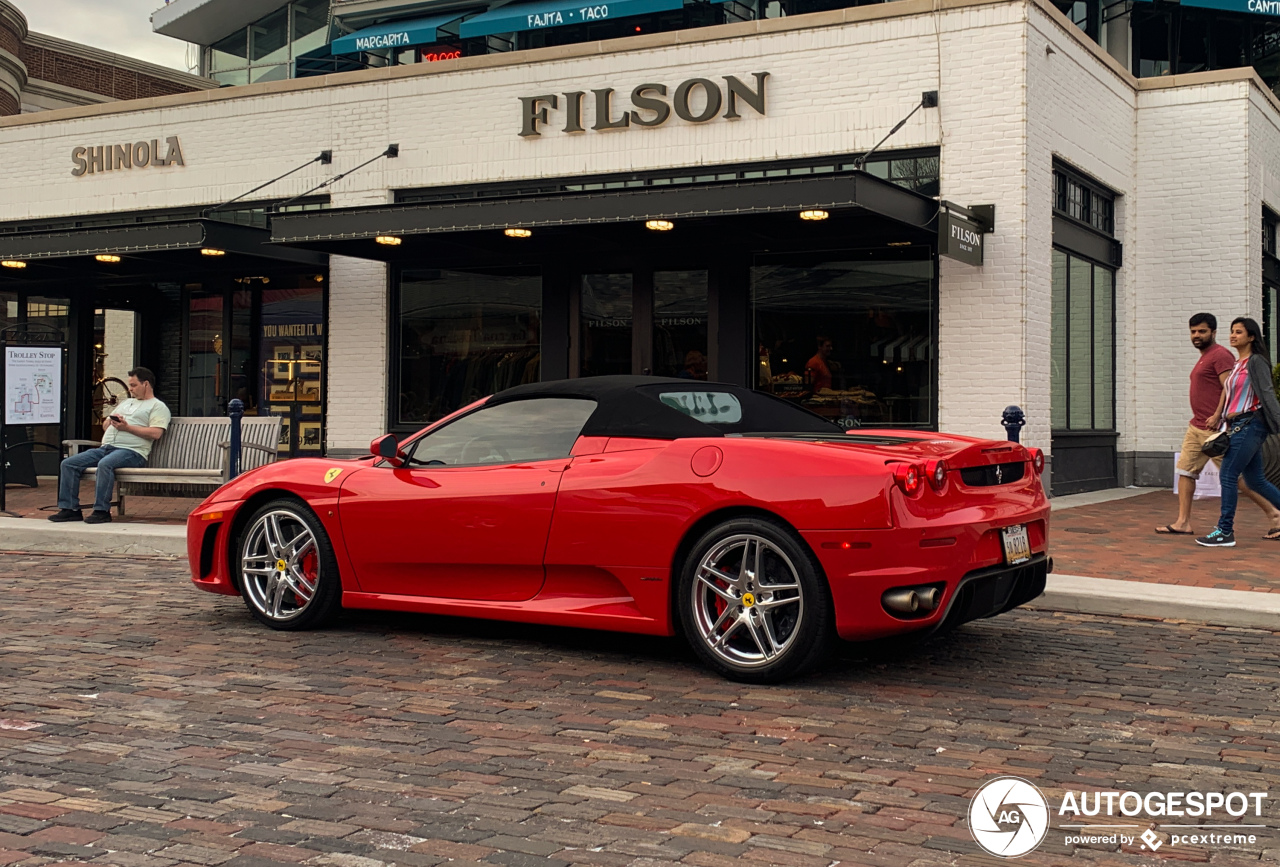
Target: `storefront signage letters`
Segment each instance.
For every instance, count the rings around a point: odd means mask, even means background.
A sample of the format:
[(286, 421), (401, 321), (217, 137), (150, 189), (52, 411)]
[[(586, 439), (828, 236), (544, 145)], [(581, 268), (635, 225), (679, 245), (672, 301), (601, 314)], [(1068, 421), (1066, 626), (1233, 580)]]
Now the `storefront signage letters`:
[(1280, 0), (1183, 0), (1181, 5), (1202, 8), (1206, 8), (1238, 13), (1272, 16), (1280, 16)]
[(944, 211), (939, 215), (939, 254), (970, 264), (981, 266), (983, 262), (984, 227), (979, 223), (950, 212)]
[[(756, 81), (754, 89), (735, 76), (723, 76), (724, 86), (711, 79), (695, 78), (684, 81), (671, 92), (669, 102), (667, 85), (657, 83), (643, 83), (632, 89), (630, 97), (631, 108), (614, 107), (615, 88), (592, 89), (594, 121), (590, 129), (594, 131), (625, 129), (633, 126), (654, 127), (664, 124), (672, 114), (689, 123), (704, 123), (718, 116), (731, 120), (740, 118), (739, 106), (740, 102), (762, 116), (766, 114), (766, 84), (769, 72), (752, 73)], [(568, 133), (585, 133), (583, 104), (586, 91), (572, 91), (567, 93), (520, 97), (522, 112), (521, 138), (542, 136), (541, 125), (551, 124), (551, 112), (561, 110), (562, 98), (565, 124), (562, 131)]]
[(185, 166), (178, 135), (166, 138), (163, 149), (158, 138), (130, 143), (74, 148), (71, 157), (75, 167), (71, 173), (75, 177), (123, 169), (176, 166)]

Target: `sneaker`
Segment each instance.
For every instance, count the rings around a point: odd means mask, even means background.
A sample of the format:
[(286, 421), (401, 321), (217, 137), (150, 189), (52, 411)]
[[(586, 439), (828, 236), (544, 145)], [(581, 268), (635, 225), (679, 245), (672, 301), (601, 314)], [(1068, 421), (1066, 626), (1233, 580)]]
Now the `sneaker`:
[(1197, 544), (1208, 547), (1233, 547), (1236, 545), (1234, 534), (1225, 534), (1216, 528), (1207, 535), (1196, 539)]
[(91, 515), (83, 519), (85, 524), (91, 524), (108, 523), (112, 521), (111, 514), (107, 511), (94, 510)]
[(83, 520), (82, 514), (80, 510), (64, 509), (60, 509), (57, 513), (49, 516), (48, 520), (52, 522), (70, 522)]

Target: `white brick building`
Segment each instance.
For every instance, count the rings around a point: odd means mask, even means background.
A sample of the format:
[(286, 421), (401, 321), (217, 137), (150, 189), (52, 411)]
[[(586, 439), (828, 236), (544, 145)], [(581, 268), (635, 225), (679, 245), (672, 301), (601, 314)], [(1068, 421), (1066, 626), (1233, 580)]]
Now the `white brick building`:
[[(160, 369), (162, 395), (182, 413), (220, 412), (229, 396), (289, 417), (295, 451), (351, 454), (388, 429), (409, 430), (496, 383), (612, 371), (700, 373), (768, 388), (851, 425), (897, 424), (997, 436), (1006, 404), (1026, 409), (1025, 442), (1051, 450), (1058, 491), (1123, 482), (1167, 483), (1187, 419), (1188, 317), (1198, 311), (1266, 319), (1273, 339), (1277, 322), (1264, 219), (1280, 206), (1280, 104), (1250, 69), (1138, 80), (1041, 0), (900, 1), (839, 11), (0, 118), (0, 258), (27, 266), (0, 268), (0, 294), (12, 315), (49, 316), (70, 334), (72, 395), (92, 385), (92, 311), (130, 308), (139, 314), (137, 362)], [(678, 86), (696, 78), (715, 84), (723, 106), (702, 123), (673, 116), (658, 126), (640, 101), (627, 128), (596, 132), (598, 89), (614, 88), (608, 120), (621, 118), (637, 85), (664, 84), (672, 107)], [(995, 205), (981, 267), (937, 256), (937, 196), (962, 206)], [(222, 226), (221, 218), (266, 225), (251, 209), (306, 194), (306, 210), (275, 217), (269, 230)], [(854, 171), (851, 166), (933, 90), (938, 105), (919, 109), (866, 163), (872, 175), (893, 175), (912, 191)], [(740, 96), (729, 119), (730, 76), (758, 98), (758, 73), (767, 72), (763, 114)], [(305, 167), (202, 222), (201, 213), (301, 165)], [(376, 156), (394, 142), (399, 150), (318, 191), (315, 186)], [(123, 144), (148, 166), (105, 170)], [(82, 432), (90, 410), (74, 398), (67, 422)], [(695, 85), (687, 109), (697, 116), (711, 94)], [(525, 113), (545, 108), (547, 120), (530, 136)], [(182, 163), (153, 155), (177, 138)], [(801, 208), (828, 210), (829, 220), (801, 222)], [(650, 217), (675, 223), (672, 232), (647, 231)], [(584, 132), (566, 133), (578, 100)], [(503, 228), (528, 228), (531, 238), (505, 237)], [(816, 337), (834, 343), (823, 362)]]

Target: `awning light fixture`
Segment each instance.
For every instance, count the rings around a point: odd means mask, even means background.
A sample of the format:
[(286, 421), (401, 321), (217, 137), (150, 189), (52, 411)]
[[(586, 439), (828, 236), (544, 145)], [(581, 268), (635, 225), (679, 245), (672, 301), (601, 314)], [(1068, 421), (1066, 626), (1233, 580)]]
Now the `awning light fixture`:
[(213, 248), (201, 248), (201, 254), (205, 256), (215, 257), (224, 256), (225, 254), (224, 250)]
[(645, 227), (651, 230), (658, 231), (669, 231), (673, 229), (674, 225), (671, 221), (658, 219), (645, 221)]
[(390, 246), (398, 246), (402, 244), (402, 239), (396, 236), (380, 235), (375, 237), (375, 242), (381, 245)]
[(97, 261), (107, 263), (118, 263), (122, 260), (120, 256), (112, 254), (98, 254), (94, 256)]
[(0, 266), (13, 269), (22, 269), (27, 267), (27, 263), (25, 261), (17, 260), (0, 260)]
[(504, 229), (504, 235), (513, 238), (526, 238), (531, 237), (532, 233), (529, 229), (514, 227)]
[(811, 221), (817, 221), (826, 220), (830, 216), (828, 211), (820, 209), (809, 209), (801, 211), (799, 215), (802, 220)]

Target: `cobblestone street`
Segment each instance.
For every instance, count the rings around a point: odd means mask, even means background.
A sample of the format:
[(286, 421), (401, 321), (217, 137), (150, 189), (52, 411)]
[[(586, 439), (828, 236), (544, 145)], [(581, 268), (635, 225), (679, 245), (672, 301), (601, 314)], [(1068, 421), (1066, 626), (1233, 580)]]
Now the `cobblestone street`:
[[(240, 867), (272, 863), (376, 867), (377, 863), (523, 865), (906, 865), (1006, 863), (981, 853), (964, 820), (974, 790), (993, 775), (1015, 774), (1035, 782), (1056, 806), (1064, 789), (1252, 791), (1280, 795), (1280, 694), (1273, 633), (1024, 611), (982, 622), (912, 651), (845, 647), (820, 673), (781, 687), (742, 686), (706, 674), (678, 641), (418, 616), (354, 613), (322, 633), (275, 633), (255, 623), (238, 599), (210, 596), (191, 588), (181, 561), (0, 555), (0, 866), (87, 860), (126, 867), (180, 863)], [(1043, 845), (1019, 864), (1147, 864), (1171, 858), (1223, 865), (1280, 860), (1280, 818), (1271, 799), (1263, 817), (1224, 820), (1263, 823), (1256, 845), (1217, 849), (1167, 845), (1155, 857), (1135, 846), (1066, 847), (1057, 815)]]

